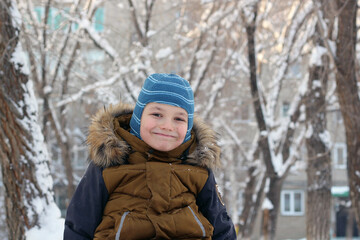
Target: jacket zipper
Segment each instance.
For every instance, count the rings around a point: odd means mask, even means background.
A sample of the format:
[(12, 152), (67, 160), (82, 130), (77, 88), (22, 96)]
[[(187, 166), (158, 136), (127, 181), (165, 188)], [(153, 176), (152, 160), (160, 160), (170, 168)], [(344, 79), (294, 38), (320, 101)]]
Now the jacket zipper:
[(202, 231), (203, 235), (202, 237), (206, 237), (206, 234), (205, 229), (199, 218), (195, 215), (195, 213), (191, 207), (189, 205), (188, 207), (193, 215), (193, 216), (200, 227)]
[(120, 234), (123, 227), (123, 226), (126, 216), (131, 212), (127, 211), (122, 215), (121, 219), (120, 224), (115, 237), (115, 240), (119, 240), (120, 238)]

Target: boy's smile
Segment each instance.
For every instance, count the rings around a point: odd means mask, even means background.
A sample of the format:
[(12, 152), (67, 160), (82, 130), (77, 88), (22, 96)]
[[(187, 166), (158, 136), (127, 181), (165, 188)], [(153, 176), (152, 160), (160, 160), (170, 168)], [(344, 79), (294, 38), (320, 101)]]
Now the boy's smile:
[(146, 105), (143, 112), (141, 119), (140, 129), (140, 133), (142, 140), (155, 150), (162, 151), (170, 151), (174, 149), (182, 144), (185, 138), (187, 130), (188, 122), (188, 115), (185, 109), (179, 107), (173, 106), (166, 104), (162, 104), (153, 102)]

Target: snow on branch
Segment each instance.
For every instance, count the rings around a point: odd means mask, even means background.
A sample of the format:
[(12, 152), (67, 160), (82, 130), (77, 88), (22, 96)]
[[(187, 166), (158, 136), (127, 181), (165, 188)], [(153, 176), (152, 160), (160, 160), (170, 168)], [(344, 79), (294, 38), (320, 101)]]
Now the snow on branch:
[(298, 88), (298, 92), (296, 93), (288, 111), (289, 118), (288, 116), (284, 121), (282, 118), (282, 123), (279, 129), (280, 130), (278, 134), (274, 132), (276, 134), (272, 134), (271, 137), (275, 142), (279, 141), (281, 138), (281, 141), (278, 147), (279, 150), (281, 151), (285, 142), (286, 140), (287, 142), (286, 136), (290, 129), (294, 129), (299, 121), (304, 120), (304, 115), (301, 115), (301, 111), (303, 106), (303, 99), (305, 95), (307, 90), (307, 86), (309, 79), (308, 77), (304, 77)]
[(318, 21), (318, 23), (317, 25), (322, 36), (321, 36), (324, 41), (325, 46), (327, 49), (332, 63), (335, 67), (335, 69), (337, 65), (335, 63), (336, 47), (334, 42), (330, 41), (327, 35), (328, 35), (328, 30), (327, 25), (324, 18), (323, 19), (323, 14), (320, 9), (319, 3), (315, 3), (315, 8)]
[(52, 119), (53, 119), (55, 127), (56, 127), (56, 132), (58, 132), (60, 136), (62, 142), (65, 143), (67, 142), (67, 138), (63, 131), (61, 129), (60, 122), (55, 111), (54, 112), (55, 108), (54, 110), (52, 102), (49, 98), (49, 107)]
[[(190, 83), (191, 81), (195, 95), (198, 88), (207, 70), (209, 65), (213, 60), (217, 49), (215, 49), (218, 39), (215, 36), (214, 44), (209, 55), (208, 61), (202, 65), (202, 70), (203, 70), (198, 79), (193, 80), (194, 76), (195, 68), (197, 68), (197, 64), (200, 58), (204, 58), (203, 48), (206, 44), (206, 34), (211, 30), (215, 29), (217, 37), (219, 35), (219, 26), (222, 20), (227, 17), (232, 15), (230, 14), (237, 8), (233, 7), (230, 7), (226, 10), (223, 9), (224, 5), (220, 8), (216, 9), (214, 4), (213, 7), (205, 16), (203, 16), (201, 21), (198, 25), (198, 29), (194, 32), (199, 32), (199, 37), (192, 40), (198, 39), (194, 53), (190, 62), (189, 76), (186, 77)], [(179, 49), (185, 48), (189, 44), (193, 41), (186, 41)]]
[[(287, 37), (284, 46), (283, 51), (284, 55), (280, 57), (279, 62), (279, 67), (273, 82), (271, 85), (275, 88), (270, 92), (272, 93), (269, 100), (270, 104), (268, 105), (267, 112), (272, 113), (271, 116), (275, 116), (274, 112), (275, 113), (277, 106), (278, 101), (282, 86), (282, 82), (285, 76), (289, 66), (290, 60), (290, 56), (294, 45), (299, 34), (297, 34), (301, 27), (305, 22), (305, 21), (312, 12), (313, 10), (313, 5), (310, 1), (305, 7), (303, 11), (296, 14), (293, 18), (290, 25), (287, 33)], [(300, 6), (303, 3), (299, 3)]]
[(242, 146), (242, 142), (237, 136), (233, 130), (232, 128), (231, 130), (227, 123), (222, 119), (220, 121), (221, 124), (224, 128), (230, 137), (231, 137), (238, 148), (239, 149), (242, 156), (245, 160), (247, 162), (249, 162), (249, 158), (247, 157), (246, 152)]
[[(253, 19), (257, 17), (257, 11), (255, 14), (254, 9), (255, 9), (259, 8), (256, 6), (261, 2), (258, 0), (247, 0), (243, 1), (238, 1), (239, 5), (238, 4), (238, 9), (241, 9), (241, 15), (242, 19), (246, 24), (250, 24), (250, 23)], [(248, 19), (249, 21), (249, 22), (247, 21)]]
[(81, 18), (83, 19), (79, 22), (78, 22), (81, 27), (85, 29), (85, 30), (93, 41), (95, 45), (104, 50), (107, 55), (114, 61), (116, 62), (120, 62), (120, 60), (117, 51), (110, 45), (108, 41), (98, 34), (92, 26), (90, 21), (88, 19), (84, 18)]
[[(109, 42), (105, 39), (98, 33), (96, 31), (92, 25), (91, 21), (89, 20), (89, 16), (83, 13), (82, 14), (81, 19), (75, 18), (64, 12), (61, 13), (68, 18), (70, 22), (75, 22), (79, 25), (77, 30), (78, 32), (84, 29), (89, 36), (93, 41), (95, 45), (101, 49), (103, 49), (108, 56), (113, 60), (115, 61), (119, 61), (118, 55), (116, 50), (111, 46)], [(94, 7), (94, 6), (91, 7), (92, 11)], [(99, 4), (94, 5), (98, 7)]]
[(213, 109), (218, 95), (220, 91), (224, 88), (226, 80), (222, 78), (220, 78), (220, 80), (218, 82), (214, 83), (210, 92), (211, 95), (209, 100), (207, 106), (202, 115), (205, 116), (204, 119), (207, 119), (210, 113)]
[[(214, 46), (212, 46), (209, 54), (208, 58), (203, 61), (200, 63), (199, 72), (197, 79), (195, 80), (193, 84), (193, 88), (195, 96), (196, 97), (199, 88), (201, 84), (204, 80), (207, 72), (208, 72), (209, 68), (215, 57), (217, 48), (217, 46), (216, 48), (217, 40), (214, 41)], [(197, 53), (199, 53), (198, 51)]]
[(270, 210), (274, 208), (273, 204), (272, 204), (271, 200), (266, 197), (263, 202), (262, 207), (263, 211), (265, 209)]
[(77, 100), (85, 94), (98, 88), (103, 87), (109, 86), (115, 83), (120, 77), (120, 76), (124, 74), (127, 70), (125, 70), (119, 72), (110, 78), (106, 80), (102, 81), (96, 82), (93, 84), (88, 85), (82, 88), (76, 93), (71, 95), (55, 104), (55, 107), (60, 107), (75, 101)]
[(288, 158), (285, 162), (277, 172), (279, 177), (282, 178), (280, 177), (286, 176), (290, 169), (294, 164), (298, 158), (299, 156), (300, 150), (302, 146), (306, 136), (306, 128), (304, 127), (302, 127), (301, 131), (300, 131), (298, 136), (294, 142), (293, 145), (296, 146), (295, 149), (290, 148), (290, 154)]

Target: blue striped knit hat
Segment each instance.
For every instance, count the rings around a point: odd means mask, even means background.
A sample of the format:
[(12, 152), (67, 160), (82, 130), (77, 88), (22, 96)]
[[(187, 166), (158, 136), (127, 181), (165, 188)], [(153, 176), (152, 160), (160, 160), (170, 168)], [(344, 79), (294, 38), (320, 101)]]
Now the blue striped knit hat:
[(146, 105), (147, 104), (153, 102), (170, 105), (183, 108), (187, 111), (188, 115), (188, 127), (184, 142), (188, 141), (191, 137), (191, 130), (193, 125), (194, 107), (194, 97), (192, 89), (188, 81), (177, 75), (173, 74), (156, 73), (149, 76), (145, 81), (142, 88), (137, 101), (130, 122), (131, 133), (141, 139), (140, 132), (140, 123), (143, 111)]

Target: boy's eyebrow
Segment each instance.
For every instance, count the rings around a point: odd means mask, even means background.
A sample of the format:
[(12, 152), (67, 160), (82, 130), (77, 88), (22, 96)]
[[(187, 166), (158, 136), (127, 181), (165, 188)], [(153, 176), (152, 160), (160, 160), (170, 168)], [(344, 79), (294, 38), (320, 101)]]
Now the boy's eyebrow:
[(160, 110), (158, 111), (164, 110), (160, 107), (156, 106), (152, 106), (151, 105), (150, 110)]

